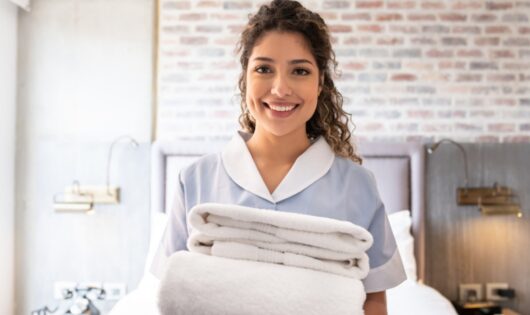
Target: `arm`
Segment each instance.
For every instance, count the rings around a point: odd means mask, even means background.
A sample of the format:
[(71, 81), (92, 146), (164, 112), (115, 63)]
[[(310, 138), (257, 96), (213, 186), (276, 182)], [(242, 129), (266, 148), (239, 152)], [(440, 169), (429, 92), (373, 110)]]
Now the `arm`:
[(155, 255), (152, 260), (150, 269), (151, 273), (159, 279), (161, 278), (164, 272), (166, 263), (170, 255), (177, 251), (183, 250), (187, 249), (186, 244), (188, 236), (186, 208), (184, 204), (184, 186), (181, 179), (181, 174), (179, 174), (179, 178), (172, 206), (167, 215), (167, 222), (165, 230)]
[(386, 298), (386, 291), (379, 291), (381, 292), (368, 293), (365, 301), (364, 306), (365, 315), (387, 315)]

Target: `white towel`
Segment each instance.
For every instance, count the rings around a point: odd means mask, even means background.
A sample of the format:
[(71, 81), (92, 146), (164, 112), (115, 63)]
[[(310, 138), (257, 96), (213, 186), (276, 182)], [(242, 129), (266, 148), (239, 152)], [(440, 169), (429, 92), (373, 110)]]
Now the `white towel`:
[(372, 244), (372, 235), (363, 228), (349, 222), (320, 217), (233, 205), (211, 204), (199, 204), (190, 211), (188, 218), (192, 231), (187, 243), (190, 252), (180, 251), (170, 256), (161, 284), (159, 296), (159, 307), (162, 315), (290, 315), (294, 314), (315, 315), (362, 315), (366, 295), (361, 281), (369, 271), (368, 258), (365, 252)]
[(373, 243), (371, 234), (363, 228), (349, 222), (295, 213), (230, 205), (208, 203), (195, 206), (189, 213), (189, 223), (193, 229), (187, 244), (190, 251), (221, 257), (275, 263), (328, 272), (356, 279), (363, 279), (369, 271), (368, 257), (365, 252)]
[(275, 264), (225, 258), (184, 251), (179, 251), (169, 258), (165, 274), (161, 282), (159, 297), (159, 308), (162, 315), (292, 315), (296, 314), (311, 315), (362, 315), (365, 296), (363, 285), (360, 280), (307, 269)]

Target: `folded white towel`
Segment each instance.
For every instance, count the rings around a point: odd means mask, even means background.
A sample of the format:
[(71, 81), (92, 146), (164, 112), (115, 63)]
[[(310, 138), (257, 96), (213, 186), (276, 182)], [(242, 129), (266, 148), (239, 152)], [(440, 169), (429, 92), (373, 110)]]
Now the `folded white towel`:
[(175, 253), (169, 258), (165, 274), (162, 279), (159, 297), (159, 307), (163, 315), (290, 315), (294, 314), (315, 315), (363, 315), (363, 306), (366, 295), (361, 281), (369, 271), (368, 258), (365, 252), (372, 244), (372, 237), (367, 230), (348, 222), (300, 214), (232, 205), (212, 204), (199, 204), (191, 210), (188, 218), (192, 231), (187, 243), (190, 252), (183, 251)]
[(193, 229), (187, 244), (190, 251), (227, 258), (242, 259), (281, 264), (328, 272), (356, 279), (363, 279), (369, 271), (368, 257), (365, 252), (373, 242), (371, 234), (363, 228), (349, 222), (301, 214), (231, 205), (209, 203), (197, 205), (189, 213), (189, 223)]
[(159, 308), (162, 315), (291, 315), (295, 314), (314, 315), (362, 315), (365, 296), (363, 285), (360, 280), (307, 269), (267, 263), (218, 257), (184, 251), (179, 251), (169, 258), (165, 274), (161, 282), (159, 297)]

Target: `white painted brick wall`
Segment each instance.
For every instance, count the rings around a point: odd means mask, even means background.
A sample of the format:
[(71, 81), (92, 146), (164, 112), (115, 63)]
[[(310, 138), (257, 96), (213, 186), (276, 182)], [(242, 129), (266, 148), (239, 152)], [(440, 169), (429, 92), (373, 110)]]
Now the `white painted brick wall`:
[[(300, 1), (307, 7), (322, 14), (331, 29), (341, 72), (337, 85), (345, 98), (345, 107), (352, 115), (357, 128), (354, 133), (358, 138), (374, 140), (421, 141), (450, 137), (459, 141), (480, 142), (530, 142), (530, 1), (370, 1)], [(235, 44), (249, 13), (255, 11), (263, 1), (192, 1), (160, 0), (157, 139), (205, 139), (231, 136), (238, 125), (239, 106), (237, 84), (239, 69), (238, 59), (234, 52)]]

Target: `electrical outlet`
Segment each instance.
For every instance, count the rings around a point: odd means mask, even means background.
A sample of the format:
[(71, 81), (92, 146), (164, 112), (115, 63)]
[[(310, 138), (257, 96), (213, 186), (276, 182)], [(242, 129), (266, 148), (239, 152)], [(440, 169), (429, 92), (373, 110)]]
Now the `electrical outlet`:
[(80, 289), (81, 288), (86, 288), (90, 287), (95, 288), (102, 288), (102, 283), (98, 282), (83, 282), (81, 283), (69, 281), (59, 281), (54, 283), (54, 298), (60, 300), (68, 298), (66, 293), (68, 292), (66, 291), (74, 292), (76, 288)]
[(459, 300), (464, 303), (467, 302), (474, 302), (481, 301), (483, 297), (482, 292), (482, 285), (480, 284), (460, 284), (459, 287)]
[[(67, 298), (66, 293), (68, 291), (73, 292), (76, 288), (80, 289), (87, 288), (96, 288), (105, 290), (105, 300), (118, 300), (125, 296), (126, 292), (126, 285), (123, 283), (112, 283), (90, 282), (82, 282), (80, 283), (68, 281), (59, 281), (54, 283), (54, 298), (60, 300)], [(94, 300), (97, 297), (93, 297)]]
[(508, 300), (508, 298), (506, 297), (499, 296), (496, 292), (497, 289), (508, 289), (509, 287), (507, 283), (487, 283), (486, 286), (486, 299), (489, 301), (501, 301)]
[(103, 288), (105, 291), (106, 300), (118, 300), (124, 297), (126, 293), (126, 285), (123, 283), (103, 283)]

